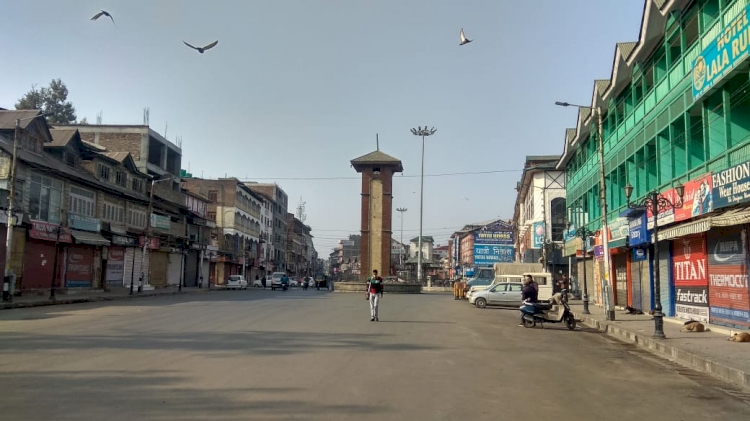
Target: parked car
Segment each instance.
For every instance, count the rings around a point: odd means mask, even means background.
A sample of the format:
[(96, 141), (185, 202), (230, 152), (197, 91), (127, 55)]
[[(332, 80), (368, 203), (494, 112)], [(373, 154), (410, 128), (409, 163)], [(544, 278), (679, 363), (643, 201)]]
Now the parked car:
[(231, 275), (228, 279), (226, 285), (226, 289), (247, 289), (248, 285), (247, 280), (241, 275)]
[(484, 308), (487, 306), (513, 306), (517, 307), (521, 305), (522, 301), (522, 294), (523, 284), (520, 282), (502, 282), (494, 285), (488, 289), (477, 291), (469, 298), (469, 302), (479, 308)]
[(274, 290), (278, 288), (281, 289), (282, 287), (282, 279), (286, 274), (283, 272), (274, 272), (271, 277), (271, 289)]

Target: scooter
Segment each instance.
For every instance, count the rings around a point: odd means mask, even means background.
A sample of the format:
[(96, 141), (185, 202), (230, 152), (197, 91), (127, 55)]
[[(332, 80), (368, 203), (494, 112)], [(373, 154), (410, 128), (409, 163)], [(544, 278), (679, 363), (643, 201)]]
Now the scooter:
[[(574, 330), (576, 327), (576, 321), (567, 301), (567, 290), (563, 290), (559, 295), (556, 295), (547, 302), (541, 302), (533, 303), (526, 300), (520, 308), (523, 326), (527, 328), (534, 328), (538, 322), (544, 329), (544, 323), (565, 323), (569, 330)], [(562, 305), (555, 305), (555, 301), (559, 302)], [(557, 296), (560, 300), (554, 300)]]

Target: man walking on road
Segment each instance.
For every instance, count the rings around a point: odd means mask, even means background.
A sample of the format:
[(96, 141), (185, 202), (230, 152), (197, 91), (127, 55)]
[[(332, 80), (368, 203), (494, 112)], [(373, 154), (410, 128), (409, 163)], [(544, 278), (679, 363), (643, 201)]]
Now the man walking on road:
[(378, 309), (380, 298), (382, 298), (383, 292), (383, 282), (382, 278), (378, 276), (378, 271), (373, 269), (373, 276), (368, 279), (367, 286), (367, 296), (369, 300), (371, 313), (371, 317), (370, 321), (378, 321)]

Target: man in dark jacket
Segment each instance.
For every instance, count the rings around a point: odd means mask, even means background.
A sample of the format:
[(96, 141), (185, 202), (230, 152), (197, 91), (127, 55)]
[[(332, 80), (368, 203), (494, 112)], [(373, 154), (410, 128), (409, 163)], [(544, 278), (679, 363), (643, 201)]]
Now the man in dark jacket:
[(378, 276), (378, 271), (373, 269), (373, 276), (368, 279), (367, 286), (367, 292), (370, 305), (371, 313), (371, 321), (378, 321), (378, 311), (380, 298), (382, 298), (383, 292), (383, 282), (382, 278)]
[[(524, 286), (522, 290), (522, 302), (527, 303), (525, 302), (533, 303), (537, 302), (538, 298), (538, 294), (537, 290), (534, 286), (532, 281), (530, 279), (530, 275), (524, 283)], [(521, 322), (518, 326), (523, 326), (523, 314), (521, 314)]]

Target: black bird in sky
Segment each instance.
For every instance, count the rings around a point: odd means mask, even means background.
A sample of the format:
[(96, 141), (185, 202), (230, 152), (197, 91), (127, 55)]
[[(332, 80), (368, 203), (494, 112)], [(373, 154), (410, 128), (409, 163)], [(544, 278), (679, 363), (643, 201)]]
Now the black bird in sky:
[(218, 44), (218, 40), (217, 40), (203, 47), (196, 47), (184, 41), (182, 42), (186, 45), (191, 48), (196, 50), (200, 53), (202, 54), (207, 50), (212, 48)]
[(110, 13), (104, 10), (101, 10), (100, 12), (94, 15), (91, 19), (92, 20), (96, 20), (102, 16), (106, 16), (110, 18), (115, 25), (116, 25), (112, 16)]

